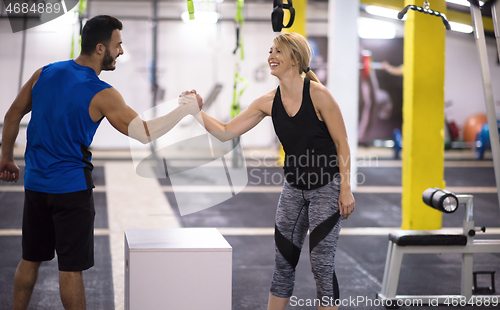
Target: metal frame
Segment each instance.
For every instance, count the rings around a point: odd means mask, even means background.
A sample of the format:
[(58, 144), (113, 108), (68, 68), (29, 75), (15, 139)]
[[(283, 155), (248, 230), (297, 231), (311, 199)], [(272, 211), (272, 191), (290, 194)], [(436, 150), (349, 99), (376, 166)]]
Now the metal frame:
[[(476, 6), (471, 3), (470, 8), (476, 43), (478, 51), (481, 69), (485, 101), (489, 130), (491, 148), (493, 156), (495, 175), (497, 187), (497, 193), (500, 207), (500, 143), (496, 118), (495, 106), (491, 81), (485, 36), (483, 22), (480, 7)], [(500, 17), (499, 13), (500, 7), (499, 0), (492, 7), (492, 13), (498, 52), (500, 58)]]
[[(423, 304), (430, 304), (437, 300), (439, 304), (465, 297), (467, 302), (473, 301), (477, 298), (482, 299), (486, 296), (500, 298), (500, 295), (472, 295), (473, 275), (473, 253), (500, 253), (500, 240), (474, 240), (474, 236), (470, 236), (469, 231), (474, 230), (473, 211), (473, 195), (456, 195), (460, 204), (465, 204), (466, 212), (463, 224), (463, 234), (467, 236), (467, 244), (464, 246), (399, 246), (390, 240), (388, 248), (381, 292), (376, 295), (383, 300), (399, 300), (415, 302), (423, 302)], [(404, 254), (431, 254), (433, 253), (437, 254), (444, 253), (453, 253), (462, 254), (461, 283), (461, 290), (460, 295), (396, 295), (398, 284), (402, 260)]]

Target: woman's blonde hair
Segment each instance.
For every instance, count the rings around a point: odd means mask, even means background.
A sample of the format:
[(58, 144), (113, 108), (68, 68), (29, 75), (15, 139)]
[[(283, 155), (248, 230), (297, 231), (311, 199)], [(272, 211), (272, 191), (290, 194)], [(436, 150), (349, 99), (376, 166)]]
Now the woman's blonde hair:
[(297, 33), (284, 33), (274, 38), (273, 42), (276, 47), (280, 50), (284, 52), (284, 56), (289, 60), (291, 56), (291, 59), (297, 62), (298, 66), (299, 74), (305, 73), (305, 77), (316, 82), (321, 83), (312, 70), (310, 70), (309, 65), (311, 58), (311, 49), (306, 39), (301, 35)]

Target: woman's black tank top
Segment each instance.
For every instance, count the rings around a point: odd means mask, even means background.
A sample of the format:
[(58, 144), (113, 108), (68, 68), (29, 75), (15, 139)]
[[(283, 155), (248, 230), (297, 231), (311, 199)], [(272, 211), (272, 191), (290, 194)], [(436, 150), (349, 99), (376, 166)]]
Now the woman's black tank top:
[(299, 189), (308, 190), (318, 188), (331, 182), (339, 171), (337, 153), (334, 143), (328, 131), (326, 124), (318, 118), (310, 96), (310, 79), (304, 79), (303, 93), (301, 106), (297, 113), (293, 116), (289, 116), (284, 107), (281, 98), (279, 85), (274, 98), (272, 109), (272, 118), (275, 131), (285, 151), (284, 171), (287, 182), (291, 185)]

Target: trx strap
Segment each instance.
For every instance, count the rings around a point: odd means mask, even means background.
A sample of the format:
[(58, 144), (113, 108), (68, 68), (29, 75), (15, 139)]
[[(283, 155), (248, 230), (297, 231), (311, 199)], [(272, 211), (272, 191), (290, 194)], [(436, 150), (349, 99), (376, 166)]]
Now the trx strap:
[(242, 61), (244, 58), (244, 52), (242, 46), (242, 42), (240, 45), (240, 30), (243, 26), (244, 22), (243, 12), (242, 14), (244, 4), (244, 0), (237, 0), (237, 6), (234, 20), (236, 24), (236, 46), (233, 52), (234, 55), (241, 46), (240, 52)]
[[(239, 62), (237, 59), (235, 66), (234, 84), (233, 91), (233, 100), (230, 111), (231, 113), (231, 117), (233, 118), (238, 115), (241, 111), (240, 104), (240, 98), (243, 93), (248, 85), (248, 83), (245, 79), (240, 76), (239, 72), (240, 70)], [(243, 26), (244, 22), (243, 13), (244, 0), (237, 0), (237, 8), (235, 16), (236, 30), (236, 46), (232, 54), (237, 54), (238, 48), (240, 51), (240, 56), (239, 60), (244, 60), (243, 40), (241, 30)], [(240, 83), (244, 84), (240, 91), (238, 91), (238, 84)]]
[[(239, 73), (239, 69), (240, 69), (239, 63), (236, 63), (235, 66), (234, 86), (233, 95), (233, 102), (231, 106), (231, 117), (233, 118), (238, 115), (239, 115), (241, 111), (240, 102), (240, 98), (243, 93), (246, 89), (248, 85), (248, 84), (247, 80), (241, 77)], [(238, 83), (242, 83), (244, 85), (238, 93)]]
[[(295, 11), (293, 7), (292, 0), (288, 0), (288, 3), (283, 4), (283, 0), (273, 0), (273, 11), (271, 16), (272, 22), (273, 32), (280, 32), (284, 28), (290, 28), (293, 24), (295, 16)], [(289, 21), (287, 25), (283, 25), (284, 13), (283, 9), (288, 9), (290, 13), (290, 17)]]
[[(83, 28), (83, 20), (84, 12), (86, 8), (87, 4), (87, 0), (80, 0), (79, 3), (79, 7), (77, 12), (75, 12), (75, 15), (78, 16), (79, 24), (79, 34), (78, 51), (77, 53), (79, 54), (81, 50), (81, 35)], [(75, 35), (74, 30), (72, 35), (71, 48), (70, 57), (72, 60), (75, 56), (74, 41), (75, 43)]]
[[(236, 31), (236, 46), (232, 54), (236, 54), (239, 48), (240, 52), (239, 60), (238, 57), (235, 64), (234, 84), (233, 89), (233, 101), (230, 110), (231, 117), (233, 118), (240, 114), (241, 110), (240, 103), (240, 99), (248, 84), (246, 80), (239, 75), (240, 69), (239, 61), (243, 61), (244, 57), (243, 40), (242, 32), (241, 32), (244, 22), (243, 12), (244, 0), (236, 0), (237, 6), (235, 17)], [(243, 155), (241, 151), (240, 141), (240, 137), (238, 137), (233, 140), (232, 165), (233, 168), (239, 168), (243, 167)], [(238, 91), (238, 84), (243, 84), (240, 91)]]
[(189, 18), (190, 20), (194, 20), (195, 19), (194, 12), (194, 6), (192, 0), (187, 0), (187, 5), (189, 14)]

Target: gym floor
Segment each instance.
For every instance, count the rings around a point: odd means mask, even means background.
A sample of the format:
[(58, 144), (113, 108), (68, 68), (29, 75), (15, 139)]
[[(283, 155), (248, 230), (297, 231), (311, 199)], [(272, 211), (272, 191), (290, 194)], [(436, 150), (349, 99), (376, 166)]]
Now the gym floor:
[[(247, 161), (249, 185), (238, 195), (209, 209), (183, 216), (179, 215), (176, 199), (168, 179), (144, 179), (135, 175), (129, 152), (93, 152), (96, 215), (95, 230), (95, 266), (84, 273), (88, 310), (123, 309), (123, 228), (217, 227), (233, 248), (233, 310), (266, 309), (269, 287), (273, 268), (274, 248), (274, 215), (281, 187), (273, 181), (282, 179), (282, 169), (275, 167), (272, 153), (255, 150)], [(358, 167), (358, 180), (363, 183), (355, 191), (356, 211), (344, 222), (335, 261), (340, 288), (341, 299), (349, 301), (365, 299), (356, 305), (352, 302), (341, 309), (377, 309), (376, 293), (380, 291), (387, 250), (389, 232), (399, 227), (401, 223), (401, 161), (391, 160), (391, 151), (359, 148), (357, 155), (373, 159), (370, 164)], [(445, 151), (445, 179), (448, 189), (457, 193), (469, 193), (474, 195), (475, 226), (487, 226), (486, 234), (479, 234), (477, 238), (500, 239), (500, 216), (491, 153), (485, 160), (476, 161), (471, 151)], [(420, 254), (404, 256), (398, 290), (398, 294), (460, 294), (461, 257), (457, 254)], [(21, 255), (21, 226), (24, 195), (22, 176), (17, 184), (0, 183), (0, 309), (11, 309), (14, 272)], [(53, 261), (42, 264), (29, 309), (63, 309), (59, 297), (57, 263)], [(297, 269), (294, 295), (297, 301), (315, 299), (315, 286), (309, 263), (307, 238)], [(475, 254), (474, 259), (474, 270), (496, 271), (495, 282), (500, 283), (500, 254)], [(455, 213), (443, 216), (443, 227), (461, 227), (464, 214), (462, 207)], [(200, 199), (210, 199), (219, 194), (209, 187), (192, 194)], [(490, 286), (489, 277), (481, 277), (477, 286)], [(286, 309), (317, 309), (313, 307), (291, 305)], [(23, 167), (22, 151), (17, 151), (17, 162)], [(400, 309), (424, 309), (429, 307), (404, 306)], [(494, 309), (475, 306), (461, 309)], [(255, 160), (260, 157), (268, 160)], [(446, 308), (440, 306), (431, 309)]]

